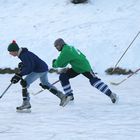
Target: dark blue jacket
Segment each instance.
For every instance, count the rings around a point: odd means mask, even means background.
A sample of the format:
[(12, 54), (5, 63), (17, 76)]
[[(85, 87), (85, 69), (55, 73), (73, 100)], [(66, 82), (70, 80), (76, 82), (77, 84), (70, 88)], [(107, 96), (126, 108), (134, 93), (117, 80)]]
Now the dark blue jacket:
[(36, 55), (33, 53), (27, 50), (29, 49), (26, 48), (22, 48), (22, 50), (19, 56), (18, 56), (19, 58), (22, 62), (23, 63), (23, 67), (20, 73), (22, 76), (30, 74), (32, 72), (36, 72), (38, 73), (48, 71), (48, 65)]

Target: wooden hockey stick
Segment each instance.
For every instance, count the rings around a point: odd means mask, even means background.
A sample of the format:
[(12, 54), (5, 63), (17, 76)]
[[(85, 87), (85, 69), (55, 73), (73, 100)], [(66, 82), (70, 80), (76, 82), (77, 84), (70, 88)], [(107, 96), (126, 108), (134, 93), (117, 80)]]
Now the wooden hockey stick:
[(13, 83), (10, 83), (10, 84), (1, 95), (0, 98), (4, 97), (3, 96), (11, 86)]
[(115, 83), (117, 82), (111, 82), (110, 84), (118, 86), (116, 85), (119, 85), (131, 77), (135, 74), (140, 70), (140, 68), (138, 69), (134, 72), (128, 76), (124, 79), (119, 82)]
[(118, 64), (121, 60), (125, 54), (132, 45), (138, 36), (139, 36), (140, 32), (140, 31), (139, 31), (134, 38), (127, 48), (118, 61), (115, 65), (115, 66), (112, 71), (113, 73), (116, 68)]
[[(31, 93), (32, 95), (36, 95), (44, 91), (46, 89), (41, 89), (41, 90), (35, 93)], [(52, 86), (59, 82), (61, 80), (58, 80), (53, 83), (50, 85)], [(51, 89), (52, 88), (48, 89), (51, 90)]]

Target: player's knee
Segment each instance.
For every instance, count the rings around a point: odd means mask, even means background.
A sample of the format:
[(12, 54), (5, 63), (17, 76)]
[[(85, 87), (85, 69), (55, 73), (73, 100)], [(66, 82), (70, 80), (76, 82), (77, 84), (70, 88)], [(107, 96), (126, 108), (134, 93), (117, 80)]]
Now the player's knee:
[(27, 88), (27, 82), (25, 80), (21, 80), (20, 85), (21, 83), (21, 86), (25, 88), (26, 86)]
[(99, 81), (102, 80), (97, 77), (96, 77), (94, 78), (93, 78), (89, 80), (91, 85), (93, 85)]
[(66, 74), (66, 73), (62, 73), (61, 75), (60, 73), (59, 80), (61, 81), (63, 81), (69, 78), (68, 77)]

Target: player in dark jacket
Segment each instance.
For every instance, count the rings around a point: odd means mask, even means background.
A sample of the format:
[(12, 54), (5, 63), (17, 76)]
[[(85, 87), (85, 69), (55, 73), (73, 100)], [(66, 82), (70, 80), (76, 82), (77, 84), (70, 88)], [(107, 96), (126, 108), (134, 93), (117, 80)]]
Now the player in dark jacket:
[[(17, 111), (18, 110), (28, 109), (31, 108), (29, 93), (28, 93), (27, 89), (30, 85), (32, 83), (39, 78), (41, 82), (40, 85), (42, 88), (47, 89), (58, 97), (59, 97), (61, 101), (64, 96), (64, 94), (60, 91), (59, 91), (53, 86), (49, 83), (47, 73), (48, 75), (48, 65), (36, 55), (28, 50), (27, 48), (19, 48), (19, 47), (15, 41), (13, 41), (13, 42), (9, 44), (8, 49), (9, 53), (13, 56), (15, 57), (17, 56), (21, 61), (22, 62), (20, 66), (20, 72), (15, 74), (12, 78), (11, 81), (13, 84), (19, 83), (17, 82), (21, 81), (20, 83), (22, 86), (22, 90), (23, 102), (21, 106), (17, 107)], [(21, 77), (25, 76), (26, 74), (26, 76), (24, 79)]]

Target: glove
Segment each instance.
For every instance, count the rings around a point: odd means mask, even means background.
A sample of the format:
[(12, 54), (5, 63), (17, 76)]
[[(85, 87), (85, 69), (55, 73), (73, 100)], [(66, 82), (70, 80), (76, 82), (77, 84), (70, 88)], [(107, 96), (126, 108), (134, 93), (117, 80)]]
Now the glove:
[(21, 81), (22, 77), (20, 74), (16, 74), (12, 77), (11, 82), (11, 83), (15, 84), (19, 82), (20, 79)]
[(58, 70), (54, 68), (50, 68), (48, 71), (50, 72), (48, 73), (57, 73), (58, 71)]
[(64, 68), (59, 70), (58, 69), (57, 74), (67, 73), (67, 71), (71, 68)]

